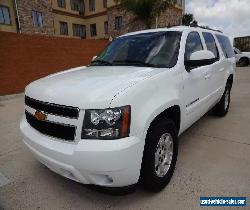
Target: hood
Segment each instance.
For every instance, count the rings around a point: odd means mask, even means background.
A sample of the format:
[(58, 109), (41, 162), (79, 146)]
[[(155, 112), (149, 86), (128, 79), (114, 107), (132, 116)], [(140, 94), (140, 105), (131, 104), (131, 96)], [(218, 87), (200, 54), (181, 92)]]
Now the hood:
[(25, 94), (30, 97), (39, 100), (46, 102), (70, 106), (74, 106), (83, 109), (92, 109), (105, 108), (109, 107), (112, 98), (119, 93), (143, 80), (156, 74), (159, 70), (148, 67), (114, 66), (94, 66), (90, 67), (81, 67), (66, 71), (57, 73), (38, 80), (33, 82), (26, 87)]

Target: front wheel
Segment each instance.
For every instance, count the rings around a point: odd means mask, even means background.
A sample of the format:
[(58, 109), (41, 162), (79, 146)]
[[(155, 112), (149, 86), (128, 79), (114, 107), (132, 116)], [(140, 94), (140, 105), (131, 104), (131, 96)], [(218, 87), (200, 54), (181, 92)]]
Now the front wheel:
[(162, 119), (155, 122), (148, 132), (148, 137), (147, 135), (146, 143), (144, 151), (141, 174), (142, 181), (145, 188), (151, 191), (157, 192), (163, 189), (169, 182), (173, 174), (177, 160), (178, 148), (177, 132), (176, 127), (173, 121), (169, 119)]
[(215, 106), (213, 109), (214, 113), (218, 116), (223, 117), (227, 114), (230, 106), (231, 92), (231, 84), (227, 83), (227, 85), (226, 85), (224, 93), (221, 99)]

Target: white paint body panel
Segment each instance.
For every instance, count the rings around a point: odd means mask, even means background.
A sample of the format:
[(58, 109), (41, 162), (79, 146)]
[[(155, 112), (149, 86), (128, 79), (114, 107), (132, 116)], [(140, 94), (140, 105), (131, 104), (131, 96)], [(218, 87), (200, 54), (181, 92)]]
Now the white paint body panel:
[[(82, 183), (114, 187), (126, 186), (137, 183), (139, 177), (144, 145), (147, 131), (152, 121), (165, 110), (173, 106), (179, 106), (181, 111), (180, 134), (200, 118), (219, 101), (223, 93), (228, 77), (235, 72), (235, 59), (226, 59), (219, 44), (217, 44), (220, 55), (220, 60), (211, 65), (196, 68), (187, 73), (184, 64), (184, 54), (187, 35), (192, 31), (197, 31), (201, 36), (203, 29), (184, 27), (175, 27), (177, 28), (148, 30), (143, 32), (174, 30), (182, 32), (179, 55), (177, 63), (172, 69), (146, 67), (116, 66), (81, 67), (58, 73), (36, 81), (26, 87), (25, 94), (30, 97), (42, 101), (58, 104), (77, 107), (81, 110), (78, 120), (71, 120), (51, 115), (47, 116), (50, 121), (71, 123), (77, 127), (76, 137), (75, 141), (70, 143), (46, 136), (33, 129), (27, 122), (25, 118), (22, 118), (20, 126), (25, 144), (39, 160), (51, 169), (64, 176)], [(86, 109), (103, 109), (111, 107), (120, 107), (127, 105), (131, 105), (131, 116), (130, 137), (123, 139), (109, 141), (81, 139), (81, 131), (84, 115)], [(25, 107), (32, 115), (36, 111), (31, 108)], [(126, 36), (142, 32), (136, 32), (125, 35)], [(218, 32), (207, 31), (213, 34)], [(202, 41), (206, 51), (203, 38)], [(109, 178), (113, 179), (111, 183)]]
[(245, 57), (249, 59), (250, 61), (250, 52), (241, 52), (240, 54), (236, 54), (236, 62), (239, 62), (240, 59), (244, 57), (245, 59)]

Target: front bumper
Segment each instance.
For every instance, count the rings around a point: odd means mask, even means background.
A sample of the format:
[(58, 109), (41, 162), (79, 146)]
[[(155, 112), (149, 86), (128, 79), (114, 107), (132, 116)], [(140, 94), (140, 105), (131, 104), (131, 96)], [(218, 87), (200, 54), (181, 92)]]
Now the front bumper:
[(29, 125), (24, 117), (23, 117), (20, 124), (20, 128), (23, 135), (23, 141), (37, 159), (53, 171), (63, 176), (84, 184), (91, 184), (110, 187), (121, 187), (131, 185), (137, 183), (139, 178), (144, 144), (142, 140), (136, 137), (132, 137), (116, 140), (82, 140), (74, 142), (67, 142), (59, 140), (43, 135)]

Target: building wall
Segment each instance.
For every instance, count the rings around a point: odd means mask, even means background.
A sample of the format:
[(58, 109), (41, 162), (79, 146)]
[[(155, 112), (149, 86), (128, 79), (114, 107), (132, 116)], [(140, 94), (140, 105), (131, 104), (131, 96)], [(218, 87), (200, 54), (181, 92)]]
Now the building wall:
[(107, 9), (103, 7), (103, 0), (95, 0), (95, 11), (89, 11), (89, 0), (84, 0), (85, 6), (85, 16), (87, 16), (103, 12), (107, 11)]
[(0, 24), (0, 31), (15, 32), (17, 32), (16, 20), (15, 9), (14, 1), (10, 0), (0, 0), (0, 5), (3, 6), (8, 7), (10, 15), (11, 23), (12, 24), (8, 25)]
[[(20, 22), (21, 31), (22, 33), (31, 34), (40, 34), (52, 36), (54, 33), (54, 23), (53, 18), (51, 1), (49, 0), (17, 0)], [(32, 11), (37, 11), (42, 13), (43, 23), (43, 27), (34, 27), (33, 22), (32, 15)]]
[[(91, 12), (89, 10), (89, 0), (84, 0), (84, 15), (79, 15), (79, 12), (71, 10), (71, 5), (70, 0), (65, 0), (66, 6), (67, 7), (63, 8), (58, 7), (58, 5), (57, 0), (52, 0), (52, 5), (54, 16), (54, 22), (55, 36), (59, 36), (66, 37), (76, 38), (80, 39), (80, 37), (74, 37), (73, 34), (73, 29), (72, 24), (80, 24), (86, 26), (86, 38), (89, 39), (101, 39), (108, 38), (108, 37), (105, 33), (104, 26), (104, 22), (107, 21), (107, 9), (103, 7), (103, 1), (101, 0), (96, 0), (95, 9), (95, 11)], [(67, 36), (63, 35), (60, 34), (60, 21), (67, 22), (68, 26), (68, 34)], [(91, 37), (90, 30), (90, 24), (96, 24), (97, 30), (97, 36), (95, 36)]]
[[(87, 19), (87, 38), (90, 39), (106, 39), (110, 36), (106, 35), (105, 36), (104, 23), (104, 22), (108, 20), (107, 17), (107, 15), (103, 15), (101, 16), (93, 17), (89, 19)], [(96, 24), (97, 32), (97, 36), (91, 37), (90, 30), (90, 24)]]
[(169, 8), (164, 12), (163, 12), (159, 18), (158, 23), (158, 27), (165, 27), (179, 25), (181, 24), (181, 21), (183, 13), (182, 9), (179, 7), (171, 7), (173, 8)]
[[(69, 16), (57, 14), (54, 14), (54, 22), (55, 36), (67, 37), (71, 37), (73, 38), (73, 29), (72, 25), (73, 23), (76, 24), (86, 25), (86, 22), (83, 21), (83, 19)], [(63, 22), (67, 22), (68, 26), (68, 34), (67, 36), (65, 35), (61, 35), (60, 32), (60, 21)], [(81, 39), (78, 37), (74, 37), (74, 38), (78, 38)]]
[[(132, 14), (132, 13), (125, 10), (118, 6), (114, 7), (112, 7), (108, 9), (108, 13), (107, 14), (108, 18), (109, 30), (109, 35), (113, 37), (113, 38), (123, 34), (126, 33), (133, 31), (137, 31), (145, 29), (146, 27), (142, 21), (135, 21), (135, 15)], [(115, 17), (117, 17), (118, 16), (122, 16), (122, 26), (120, 30), (119, 31), (115, 30)]]
[(117, 5), (114, 0), (107, 0), (107, 2), (108, 8), (113, 7)]
[[(84, 3), (84, 13), (80, 13), (71, 9), (71, 0), (65, 0), (65, 8), (58, 7), (58, 0), (17, 0), (20, 19), (21, 32), (28, 34), (42, 34), (52, 36), (57, 36), (82, 39), (78, 37), (73, 36), (73, 29), (72, 24), (78, 24), (86, 26), (86, 39), (98, 39), (109, 38), (110, 36), (114, 37), (131, 31), (135, 31), (145, 29), (146, 27), (142, 21), (135, 21), (135, 16), (130, 12), (125, 11), (112, 0), (107, 0), (107, 8), (104, 9), (103, 0), (95, 0), (95, 11), (89, 12), (89, 0), (82, 0)], [(158, 27), (165, 27), (179, 24), (183, 12), (184, 4), (184, 0), (177, 0), (177, 6), (169, 9), (161, 15), (158, 21)], [(0, 0), (2, 2), (9, 5), (13, 21), (11, 26), (0, 25), (0, 30), (16, 31), (16, 27), (14, 13), (13, 0)], [(33, 23), (32, 14), (33, 9), (35, 11), (42, 12), (43, 22), (43, 27), (34, 27)], [(68, 35), (60, 35), (60, 21), (67, 22), (68, 28)], [(118, 31), (115, 30), (115, 16), (122, 16), (122, 28)], [(97, 32), (96, 36), (91, 37), (90, 30), (90, 24), (96, 24)], [(105, 35), (104, 25), (104, 21), (108, 21), (108, 27), (109, 33)], [(151, 28), (155, 28), (155, 20), (152, 20)]]
[[(135, 15), (132, 13), (125, 10), (119, 6), (115, 6), (110, 8), (109, 8), (107, 13), (109, 26), (109, 35), (113, 37), (116, 37), (125, 33), (142, 30), (147, 28), (145, 24), (141, 21), (136, 19)], [(181, 23), (181, 19), (183, 14), (183, 12), (182, 8), (178, 6), (179, 7), (173, 7), (169, 8), (164, 12), (161, 14), (158, 20), (158, 26), (159, 28), (172, 26), (178, 25)], [(122, 26), (120, 30), (119, 31), (115, 30), (115, 17), (117, 17), (118, 16), (122, 16)], [(155, 28), (156, 26), (156, 21), (152, 20), (151, 28)]]
[(23, 92), (26, 85), (35, 80), (50, 74), (75, 67), (80, 66), (88, 65), (93, 57), (101, 52), (109, 41), (105, 40), (82, 40), (67, 38), (28, 35), (4, 32), (0, 32), (0, 53), (1, 57), (0, 68), (0, 76), (1, 80), (0, 85), (0, 95), (11, 94)]
[(55, 10), (57, 10), (70, 13), (72, 14), (79, 15), (79, 12), (77, 11), (75, 11), (71, 9), (71, 5), (70, 0), (65, 0), (65, 8), (62, 8), (58, 6), (58, 1), (56, 0), (51, 0), (52, 4), (52, 8)]

